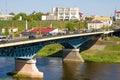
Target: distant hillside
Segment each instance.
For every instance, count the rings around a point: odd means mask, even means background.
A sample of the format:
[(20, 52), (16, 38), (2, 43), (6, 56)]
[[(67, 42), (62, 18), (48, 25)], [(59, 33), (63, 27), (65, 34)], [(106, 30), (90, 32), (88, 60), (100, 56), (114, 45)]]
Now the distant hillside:
[[(28, 24), (28, 28), (30, 29), (36, 27), (50, 27), (52, 24), (52, 27), (63, 28), (65, 27), (66, 23), (67, 22), (64, 22), (60, 21), (62, 22), (58, 21), (29, 21)], [(6, 31), (8, 31), (9, 28), (13, 27), (17, 27), (19, 31), (17, 32), (19, 33), (24, 30), (25, 30), (26, 22), (27, 21), (18, 21), (12, 20), (14, 21), (0, 21), (0, 32), (2, 28), (5, 28)], [(8, 33), (8, 32), (6, 32), (6, 36)]]

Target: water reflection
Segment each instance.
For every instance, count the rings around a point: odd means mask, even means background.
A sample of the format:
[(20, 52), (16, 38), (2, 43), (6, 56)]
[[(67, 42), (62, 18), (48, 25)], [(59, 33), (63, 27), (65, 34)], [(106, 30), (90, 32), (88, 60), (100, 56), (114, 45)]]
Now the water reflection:
[(83, 75), (87, 78), (92, 78), (92, 80), (120, 80), (119, 74), (120, 76), (120, 70), (119, 66), (120, 68), (120, 64), (114, 64), (100, 63), (86, 62), (84, 66), (84, 68), (82, 72)]
[(120, 80), (120, 76), (119, 78), (120, 72), (120, 64), (115, 64), (99, 63), (87, 62), (83, 63), (67, 62), (68, 63), (63, 63), (63, 76), (62, 80)]
[(53, 58), (43, 57), (38, 59), (37, 60), (37, 65), (38, 69), (44, 73), (44, 80), (61, 80), (62, 75), (63, 77), (62, 72), (63, 74), (62, 67), (62, 59), (60, 58)]
[(81, 72), (81, 68), (83, 64), (82, 63), (74, 62), (63, 62), (63, 76), (62, 80), (75, 80), (80, 79)]
[[(37, 64), (36, 64), (39, 70), (43, 72), (44, 74), (44, 79), (45, 80), (120, 80), (120, 64), (115, 64), (99, 63), (87, 62), (83, 63), (69, 62), (65, 62), (63, 63), (61, 58), (47, 58), (47, 57), (45, 58), (41, 57), (43, 58), (38, 58), (37, 60)], [(14, 59), (0, 58), (0, 80), (13, 80), (13, 78), (9, 76), (8, 76), (5, 74), (13, 70), (14, 68)], [(43, 80), (43, 79), (33, 78), (18, 78), (15, 80)]]

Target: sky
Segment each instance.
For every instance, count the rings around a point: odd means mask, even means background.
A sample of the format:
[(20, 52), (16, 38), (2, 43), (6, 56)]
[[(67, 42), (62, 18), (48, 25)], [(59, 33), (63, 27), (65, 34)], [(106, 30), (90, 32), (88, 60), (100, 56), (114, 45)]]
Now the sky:
[(113, 16), (114, 14), (114, 10), (116, 9), (120, 10), (120, 0), (0, 0), (0, 11), (1, 11), (6, 14), (8, 14), (12, 12), (16, 14), (21, 13), (19, 12), (23, 12), (27, 14), (31, 14), (33, 11), (47, 13), (47, 12), (51, 12), (52, 8), (55, 7), (61, 7), (65, 8), (78, 7), (81, 13), (82, 11), (83, 15), (88, 16), (94, 15), (109, 16)]

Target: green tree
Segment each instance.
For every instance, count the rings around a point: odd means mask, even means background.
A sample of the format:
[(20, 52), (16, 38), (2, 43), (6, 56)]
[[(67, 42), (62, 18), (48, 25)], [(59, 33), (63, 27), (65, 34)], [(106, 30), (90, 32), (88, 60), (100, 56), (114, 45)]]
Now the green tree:
[(87, 28), (88, 24), (88, 22), (86, 21), (83, 22), (83, 27), (86, 28)]
[(41, 20), (42, 14), (41, 12), (35, 13), (37, 12), (34, 12), (28, 16), (28, 20), (30, 21), (34, 20), (38, 21)]
[(13, 19), (14, 20), (19, 20), (20, 16), (22, 17), (22, 20), (26, 20), (27, 19), (27, 15), (24, 13), (20, 13), (16, 15), (15, 16)]
[(66, 26), (65, 27), (69, 30), (71, 31), (75, 29), (74, 28), (75, 24), (71, 22), (67, 22)]

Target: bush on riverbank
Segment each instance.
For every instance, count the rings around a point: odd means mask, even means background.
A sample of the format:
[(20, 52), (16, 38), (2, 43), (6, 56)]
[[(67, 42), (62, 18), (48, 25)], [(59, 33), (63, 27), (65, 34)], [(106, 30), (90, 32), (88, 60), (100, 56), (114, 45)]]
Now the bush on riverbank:
[[(116, 63), (120, 63), (120, 43), (119, 45), (120, 39), (118, 38), (110, 38), (110, 39), (106, 41), (110, 42), (108, 41), (112, 41), (116, 42), (117, 40), (118, 44), (109, 44), (111, 43), (107, 44), (109, 43), (103, 45), (105, 45), (105, 48), (103, 50), (95, 49), (94, 50), (92, 49), (87, 50), (82, 52), (81, 54), (84, 60), (92, 61), (97, 62), (101, 62)], [(101, 46), (100, 43), (99, 46)]]

